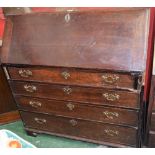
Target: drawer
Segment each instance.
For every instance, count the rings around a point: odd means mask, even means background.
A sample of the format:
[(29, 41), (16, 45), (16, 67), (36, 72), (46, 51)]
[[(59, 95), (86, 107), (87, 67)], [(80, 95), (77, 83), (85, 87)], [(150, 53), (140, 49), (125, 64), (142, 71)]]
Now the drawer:
[(88, 86), (105, 87), (119, 87), (133, 89), (137, 89), (138, 85), (138, 81), (140, 82), (141, 80), (140, 75), (135, 73), (115, 73), (102, 71), (86, 70), (79, 69), (63, 68), (51, 68), (45, 67), (47, 68), (39, 67), (27, 67), (23, 68), (13, 67), (8, 67), (8, 69), (11, 79), (16, 80), (38, 81), (44, 82), (55, 83), (67, 84), (80, 85)]
[(150, 131), (152, 132), (149, 133), (149, 140), (148, 147), (155, 148), (155, 132)]
[(155, 131), (155, 113), (152, 113), (151, 120), (151, 130)]
[(139, 102), (139, 93), (135, 92), (124, 91), (108, 89), (98, 88), (87, 87), (83, 87), (64, 85), (44, 84), (31, 82), (31, 83), (28, 82), (10, 81), (10, 83), (12, 90), (14, 94), (24, 95), (34, 97), (46, 98), (53, 99), (64, 100), (71, 101), (88, 102), (92, 103), (97, 104), (126, 107), (134, 108), (138, 108), (140, 103)]
[(77, 137), (85, 139), (87, 139), (101, 143), (106, 142), (110, 142), (120, 144), (135, 146), (136, 144), (137, 135), (137, 131), (135, 128), (131, 128), (118, 126), (107, 124), (96, 122), (82, 120), (65, 117), (55, 116), (51, 116), (43, 114), (39, 114), (26, 112), (21, 112), (21, 115), (25, 125), (25, 127), (30, 128), (31, 128), (43, 131), (47, 131), (53, 133), (53, 134), (66, 135), (69, 137)]
[(136, 126), (138, 125), (138, 112), (133, 110), (129, 110), (117, 108), (113, 108), (100, 106), (96, 106), (92, 105), (82, 104), (75, 102), (70, 102), (53, 100), (43, 99), (26, 97), (18, 96), (15, 97), (16, 101), (19, 106), (19, 108), (24, 110), (36, 112), (52, 114), (58, 115), (71, 117), (84, 119), (89, 120), (99, 121), (109, 123), (123, 124), (127, 125)]

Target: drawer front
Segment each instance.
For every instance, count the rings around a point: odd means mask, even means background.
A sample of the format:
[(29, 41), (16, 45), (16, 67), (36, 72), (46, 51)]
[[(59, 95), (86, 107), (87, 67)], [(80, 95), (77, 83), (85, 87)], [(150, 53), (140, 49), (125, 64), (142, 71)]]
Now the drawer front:
[(151, 120), (151, 130), (155, 131), (155, 113), (152, 113)]
[(34, 128), (35, 129), (45, 131), (50, 131), (48, 132), (54, 133), (71, 136), (83, 138), (97, 141), (102, 142), (110, 142), (119, 144), (130, 145), (136, 145), (136, 138), (137, 132), (134, 128), (130, 128), (117, 126), (94, 122), (64, 117), (49, 116), (49, 115), (38, 114), (26, 112), (21, 112), (21, 115), (26, 127)]
[(108, 123), (127, 124), (125, 125), (137, 126), (138, 120), (138, 112), (137, 112), (133, 110), (129, 110), (117, 108), (112, 108), (100, 106), (95, 106), (83, 104), (81, 104), (74, 102), (59, 101), (55, 100), (51, 100), (35, 98), (26, 97), (16, 96), (16, 101), (20, 108), (21, 109), (29, 111), (40, 112), (45, 113), (58, 115), (84, 119), (91, 120), (99, 121)]
[(29, 96), (36, 97), (53, 99), (64, 100), (72, 101), (89, 102), (96, 104), (114, 105), (117, 106), (137, 108), (139, 105), (139, 97), (138, 93), (134, 92), (124, 91), (118, 91), (107, 89), (91, 88), (87, 87), (83, 87), (64, 85), (58, 85), (33, 83), (23, 82), (12, 82), (11, 80), (10, 84), (14, 94), (24, 95)]
[(155, 148), (155, 132), (150, 132), (149, 135), (149, 140), (148, 147), (150, 147)]
[(114, 73), (98, 72), (85, 70), (78, 69), (58, 68), (52, 68), (32, 67), (20, 68), (12, 67), (8, 67), (9, 73), (11, 77), (11, 79), (16, 80), (22, 80), (35, 81), (39, 81), (53, 83), (69, 84), (80, 85), (90, 86), (105, 87), (116, 87), (133, 88), (133, 89), (138, 86), (135, 85), (138, 83), (138, 78), (134, 75), (136, 74), (130, 75), (132, 74)]

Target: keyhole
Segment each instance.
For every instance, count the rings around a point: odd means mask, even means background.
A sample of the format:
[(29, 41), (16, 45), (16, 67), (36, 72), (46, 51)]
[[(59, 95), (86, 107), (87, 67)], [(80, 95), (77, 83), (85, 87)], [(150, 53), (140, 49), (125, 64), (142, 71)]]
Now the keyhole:
[(71, 18), (69, 13), (65, 15), (65, 21), (68, 23), (70, 21), (70, 17)]

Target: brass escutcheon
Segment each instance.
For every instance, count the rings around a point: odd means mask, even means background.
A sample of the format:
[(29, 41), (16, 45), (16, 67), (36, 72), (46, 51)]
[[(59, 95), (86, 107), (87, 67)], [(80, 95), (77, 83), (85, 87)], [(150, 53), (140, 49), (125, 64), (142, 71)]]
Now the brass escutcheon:
[(37, 90), (36, 86), (32, 85), (24, 85), (24, 89), (28, 92), (32, 92), (31, 93), (36, 91)]
[(46, 119), (38, 118), (37, 117), (33, 119), (39, 124), (43, 124), (47, 122)]
[(72, 88), (68, 87), (64, 87), (63, 90), (68, 96), (72, 91)]
[(106, 100), (111, 101), (119, 100), (120, 96), (121, 95), (115, 94), (103, 93), (102, 96), (104, 96)]
[(102, 77), (103, 81), (109, 84), (112, 84), (118, 81), (119, 80), (119, 76), (114, 74), (115, 75), (106, 74), (104, 75), (102, 75)]
[(119, 131), (112, 130), (108, 129), (105, 129), (104, 131), (107, 135), (112, 136), (118, 136), (119, 135)]
[(26, 78), (32, 76), (32, 71), (28, 70), (23, 69), (25, 70), (21, 69), (20, 69), (18, 72), (21, 77), (25, 77)]
[(77, 121), (73, 119), (69, 121), (71, 124), (73, 126), (77, 125)]
[(41, 102), (37, 101), (29, 101), (29, 103), (31, 106), (36, 108), (41, 107), (42, 103), (41, 105)]
[(117, 112), (113, 112), (105, 111), (102, 113), (109, 119), (114, 119), (116, 116), (116, 118), (120, 116), (119, 115)]
[(75, 108), (74, 104), (70, 103), (69, 102), (66, 106), (70, 109), (68, 110), (72, 110), (71, 111)]
[(64, 18), (67, 24), (71, 19), (70, 13), (67, 13)]

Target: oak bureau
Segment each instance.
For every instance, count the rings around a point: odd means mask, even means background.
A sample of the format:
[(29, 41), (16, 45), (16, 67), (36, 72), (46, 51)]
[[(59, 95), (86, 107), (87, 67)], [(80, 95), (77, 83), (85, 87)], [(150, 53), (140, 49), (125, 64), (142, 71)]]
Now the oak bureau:
[(18, 107), (27, 133), (34, 136), (38, 133), (43, 133), (66, 137), (116, 147), (141, 147), (141, 141), (142, 112), (143, 108), (142, 100), (146, 59), (147, 40), (148, 38), (149, 9), (145, 8), (104, 8), (97, 10), (64, 10), (51, 13), (39, 13), (13, 14), (6, 16), (6, 26), (4, 38), (4, 42), (1, 54), (3, 68), (6, 74), (7, 79)]

